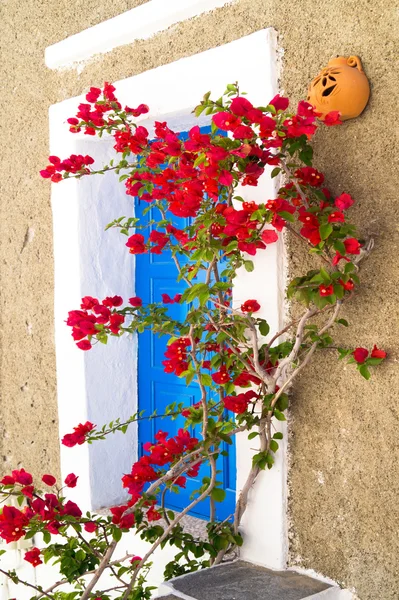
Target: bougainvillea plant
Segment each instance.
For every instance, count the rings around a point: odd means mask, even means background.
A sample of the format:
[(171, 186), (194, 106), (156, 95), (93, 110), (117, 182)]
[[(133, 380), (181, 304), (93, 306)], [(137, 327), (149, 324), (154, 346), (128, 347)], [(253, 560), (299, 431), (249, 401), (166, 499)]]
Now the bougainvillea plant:
[[(0, 480), (3, 505), (0, 516), (0, 537), (7, 542), (33, 538), (42, 545), (25, 552), (25, 559), (36, 568), (49, 561), (56, 563), (62, 576), (47, 589), (20, 579), (15, 571), (0, 570), (13, 581), (33, 588), (33, 598), (96, 600), (138, 600), (151, 598), (152, 589), (146, 582), (153, 552), (166, 544), (177, 549), (175, 557), (165, 568), (165, 579), (224, 561), (242, 544), (240, 524), (251, 489), (260, 471), (272, 467), (283, 435), (273, 427), (273, 419), (284, 421), (290, 386), (318, 350), (334, 347), (331, 329), (348, 324), (339, 315), (342, 305), (358, 291), (360, 261), (372, 249), (372, 242), (359, 239), (347, 213), (354, 201), (347, 192), (336, 197), (324, 186), (324, 175), (313, 167), (310, 141), (317, 128), (315, 108), (302, 100), (291, 113), (288, 99), (278, 95), (263, 107), (254, 107), (235, 84), (228, 85), (225, 94), (215, 102), (208, 92), (194, 111), (196, 116), (209, 115), (211, 133), (205, 133), (196, 125), (183, 140), (163, 122), (156, 122), (153, 139), (137, 119), (149, 111), (146, 105), (122, 108), (115, 95), (115, 88), (106, 82), (103, 89), (91, 88), (75, 117), (68, 119), (71, 132), (114, 137), (115, 159), (107, 165), (97, 167), (91, 156), (73, 155), (64, 160), (52, 155), (41, 176), (55, 182), (114, 171), (131, 198), (138, 197), (151, 208), (151, 219), (144, 223), (133, 216), (118, 218), (107, 226), (121, 229), (128, 252), (134, 255), (169, 253), (176, 266), (176, 277), (186, 288), (171, 299), (166, 293), (158, 302), (145, 305), (140, 297), (83, 297), (80, 306), (68, 314), (67, 322), (79, 351), (88, 351), (112, 337), (149, 330), (165, 339), (164, 370), (199, 386), (201, 398), (194, 406), (171, 405), (166, 411), (171, 419), (183, 415), (186, 424), (173, 436), (161, 430), (145, 444), (143, 455), (121, 479), (130, 501), (110, 509), (109, 517), (85, 513), (67, 497), (68, 489), (80, 484), (73, 472), (61, 484), (50, 474), (43, 475), (41, 485), (21, 468)], [(280, 331), (271, 332), (267, 320), (258, 316), (263, 299), (251, 297), (233, 309), (232, 294), (238, 269), (253, 270), (252, 256), (265, 252), (287, 231), (299, 238), (314, 260), (314, 269), (290, 281), (286, 293), (291, 302), (296, 302), (295, 317)], [(222, 523), (215, 519), (215, 502), (223, 502), (225, 493), (218, 478), (216, 460), (237, 432), (244, 432), (259, 445), (246, 481), (238, 495), (235, 512)], [(122, 423), (118, 420), (99, 428), (89, 422), (79, 424), (61, 440), (68, 447), (97, 441), (147, 416), (139, 413)], [(370, 368), (385, 359), (386, 353), (376, 348), (338, 348), (339, 358), (355, 365), (363, 377), (370, 378)], [(183, 528), (181, 519), (206, 497), (210, 499), (210, 516), (206, 539), (197, 539)], [(177, 492), (206, 465), (209, 473), (180, 514), (167, 509), (166, 496)], [(280, 178), (281, 184), (276, 197), (257, 202), (241, 198), (239, 185), (249, 191), (266, 175)], [(144, 557), (117, 554), (121, 537), (132, 532), (149, 543)], [(184, 322), (170, 318), (168, 304), (186, 305)], [(325, 118), (325, 126), (340, 125), (339, 113), (332, 113)], [(105, 572), (112, 577), (113, 585), (103, 584)], [(12, 496), (20, 503), (8, 505)]]

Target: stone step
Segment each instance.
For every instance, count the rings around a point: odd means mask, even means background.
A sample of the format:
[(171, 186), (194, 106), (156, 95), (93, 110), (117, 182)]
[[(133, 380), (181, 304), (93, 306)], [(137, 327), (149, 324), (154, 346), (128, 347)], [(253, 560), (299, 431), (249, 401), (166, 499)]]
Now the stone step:
[[(308, 576), (291, 571), (275, 571), (240, 560), (176, 578), (163, 585), (162, 592), (170, 595), (162, 596), (158, 600), (217, 600), (311, 600), (339, 598), (340, 589)], [(333, 594), (335, 589), (339, 595)], [(331, 595), (326, 591), (331, 589)]]

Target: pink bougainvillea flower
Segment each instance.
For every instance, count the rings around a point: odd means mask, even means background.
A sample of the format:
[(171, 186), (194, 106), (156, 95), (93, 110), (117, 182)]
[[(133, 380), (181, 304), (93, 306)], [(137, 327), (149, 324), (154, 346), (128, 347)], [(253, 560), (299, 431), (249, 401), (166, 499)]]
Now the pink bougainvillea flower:
[(352, 353), (354, 358), (356, 362), (360, 364), (364, 363), (369, 353), (367, 349), (361, 347), (357, 347)]
[(133, 564), (141, 562), (142, 558), (139, 556), (133, 556), (130, 561), (131, 564)]
[(350, 195), (346, 193), (342, 193), (339, 197), (336, 198), (334, 203), (337, 208), (341, 210), (346, 210), (351, 207), (354, 203), (354, 201)]
[(43, 475), (42, 480), (46, 485), (50, 486), (50, 487), (55, 485), (56, 483), (56, 478), (53, 476), (48, 474), (44, 474), (46, 475)]
[(378, 349), (376, 345), (375, 344), (371, 352), (371, 358), (377, 358), (384, 359), (387, 357), (387, 353), (384, 350)]
[(30, 550), (26, 552), (23, 559), (33, 565), (33, 567), (37, 567), (38, 565), (43, 564), (43, 562), (40, 557), (41, 553), (40, 549), (36, 547), (35, 547)]
[(74, 473), (71, 473), (67, 475), (64, 481), (67, 487), (72, 488), (76, 487), (78, 478)]
[(342, 121), (340, 120), (341, 114), (339, 111), (332, 111), (328, 113), (325, 116), (323, 121), (325, 125), (329, 126), (333, 126), (342, 124)]
[(320, 296), (325, 297), (332, 295), (334, 292), (334, 290), (333, 285), (329, 285), (327, 286), (322, 284), (322, 285), (319, 286), (319, 292)]
[(244, 302), (241, 306), (241, 311), (245, 313), (251, 313), (259, 311), (261, 307), (257, 300), (252, 299)]

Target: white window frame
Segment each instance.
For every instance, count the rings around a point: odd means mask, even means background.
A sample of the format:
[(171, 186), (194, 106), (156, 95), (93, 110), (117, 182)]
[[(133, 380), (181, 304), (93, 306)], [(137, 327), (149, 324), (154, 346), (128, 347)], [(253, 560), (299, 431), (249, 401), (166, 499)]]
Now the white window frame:
[[(52, 184), (52, 199), (54, 226), (55, 296), (55, 328), (60, 436), (71, 431), (73, 426), (88, 419), (100, 426), (118, 416), (127, 417), (135, 411), (137, 404), (137, 382), (135, 344), (131, 339), (113, 340), (105, 348), (100, 345), (86, 353), (76, 349), (64, 321), (68, 311), (79, 307), (81, 296), (119, 294), (126, 299), (134, 293), (134, 261), (115, 231), (103, 233), (103, 228), (112, 218), (131, 213), (132, 201), (124, 194), (123, 185), (114, 185), (118, 178), (108, 174), (103, 178), (97, 177)], [(174, 130), (184, 130), (196, 123), (191, 112), (204, 93), (211, 89), (213, 97), (220, 97), (227, 83), (237, 81), (255, 105), (265, 105), (277, 92), (277, 42), (274, 30), (265, 29), (230, 43), (120, 81), (115, 83), (118, 99), (130, 106), (147, 103), (151, 112), (140, 120), (150, 130), (154, 120), (166, 120)], [(274, 568), (285, 568), (287, 553), (286, 503), (286, 443), (283, 439), (273, 470), (261, 473), (249, 498), (248, 508), (242, 523), (245, 541), (241, 554), (244, 559)], [(74, 490), (76, 500), (87, 510), (124, 501), (120, 480), (122, 473), (129, 471), (137, 444), (137, 431), (133, 425), (126, 435), (118, 434), (103, 442), (69, 449), (61, 445), (61, 467), (63, 476), (79, 467), (80, 485)], [(252, 273), (240, 272), (235, 283), (233, 301), (237, 306), (250, 297), (258, 299), (262, 307), (261, 316), (267, 317), (273, 333), (281, 327), (283, 314), (283, 246), (281, 241), (256, 254), (254, 259), (255, 269)], [(90, 153), (104, 158), (109, 150), (109, 142), (69, 133), (66, 119), (75, 114), (78, 103), (85, 100), (81, 95), (50, 107), (50, 153), (63, 157), (73, 153)], [(237, 487), (242, 487), (251, 464), (254, 442), (247, 441), (247, 433), (237, 436)], [(263, 201), (276, 196), (276, 182), (265, 173), (257, 187), (243, 187), (239, 194), (250, 200)], [(277, 423), (278, 427), (286, 434), (285, 424)]]

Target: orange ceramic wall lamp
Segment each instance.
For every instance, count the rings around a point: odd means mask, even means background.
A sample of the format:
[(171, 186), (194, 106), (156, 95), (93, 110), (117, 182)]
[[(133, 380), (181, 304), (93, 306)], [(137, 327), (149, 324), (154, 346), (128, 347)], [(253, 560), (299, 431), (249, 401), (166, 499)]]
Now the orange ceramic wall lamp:
[(321, 113), (321, 120), (323, 120), (325, 115), (332, 111), (339, 111), (341, 114), (341, 120), (347, 120), (359, 116), (367, 104), (370, 93), (370, 89), (368, 80), (363, 70), (359, 57), (355, 56), (346, 57), (338, 57), (330, 60), (327, 66), (312, 81), (309, 86), (307, 99), (311, 104), (315, 106), (317, 111)]

